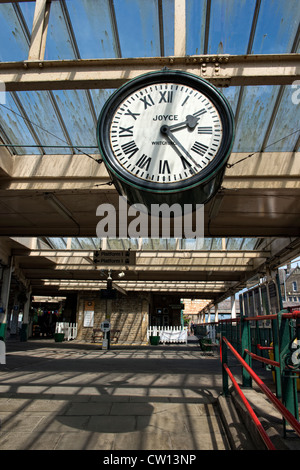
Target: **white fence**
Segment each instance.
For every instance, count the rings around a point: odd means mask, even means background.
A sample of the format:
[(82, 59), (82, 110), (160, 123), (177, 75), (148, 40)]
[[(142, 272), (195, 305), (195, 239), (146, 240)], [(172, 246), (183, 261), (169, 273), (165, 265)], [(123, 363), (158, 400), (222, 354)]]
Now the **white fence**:
[(214, 324), (212, 325), (208, 324), (207, 327), (208, 335), (206, 336), (211, 339), (213, 343), (216, 343), (216, 325)]
[(150, 326), (147, 330), (147, 340), (151, 336), (160, 336), (160, 343), (187, 343), (187, 328), (179, 326), (168, 327)]
[(55, 333), (64, 333), (64, 340), (70, 341), (71, 340), (76, 339), (77, 335), (77, 324), (75, 323), (57, 322), (56, 325)]

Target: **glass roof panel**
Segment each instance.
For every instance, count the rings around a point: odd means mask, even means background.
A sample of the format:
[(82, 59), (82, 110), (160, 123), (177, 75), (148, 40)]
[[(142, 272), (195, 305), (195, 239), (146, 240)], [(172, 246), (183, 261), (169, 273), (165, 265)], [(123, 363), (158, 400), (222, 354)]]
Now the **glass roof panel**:
[(45, 55), (44, 56), (45, 60), (55, 60), (72, 59), (76, 58), (75, 52), (72, 45), (65, 16), (62, 10), (61, 2), (55, 1), (51, 3), (47, 36), (45, 51)]
[[(299, 94), (298, 92), (296, 100), (295, 89), (291, 86), (286, 86), (283, 95), (279, 108), (276, 114), (275, 120), (269, 137), (267, 145), (273, 144), (266, 151), (293, 151), (295, 145), (300, 133), (300, 117)], [(279, 141), (279, 139), (288, 136), (289, 137)], [(298, 132), (291, 135), (290, 134), (298, 130)]]
[[(234, 152), (247, 152), (260, 151), (273, 110), (279, 87), (280, 86), (250, 86), (244, 88), (242, 103), (237, 126), (236, 127), (236, 134), (233, 149)], [(282, 135), (282, 131), (280, 129), (280, 135)]]
[(122, 57), (143, 57), (160, 56), (160, 40), (158, 14), (158, 2), (155, 0), (147, 0), (146, 2), (142, 0), (115, 0), (114, 2), (120, 41)]
[(39, 149), (35, 147), (36, 143), (27, 126), (25, 121), (20, 115), (20, 111), (17, 106), (14, 100), (12, 95), (9, 93), (5, 93), (5, 104), (2, 106), (0, 106), (0, 121), (1, 125), (9, 140), (11, 144), (22, 145), (33, 145), (33, 147), (16, 147), (15, 150), (16, 154), (37, 154), (41, 153)]
[(116, 45), (114, 41), (108, 0), (91, 0), (88, 2), (83, 2), (79, 0), (67, 0), (66, 3), (70, 17), (81, 59), (98, 58), (112, 58), (117, 56)]
[(223, 88), (219, 88), (219, 90), (225, 97), (228, 101), (231, 107), (234, 114), (235, 114), (236, 110), (236, 108), (241, 87), (237, 86), (230, 86), (232, 87)]
[(109, 97), (115, 90), (113, 89), (92, 89), (90, 91), (93, 102), (94, 107), (97, 118), (99, 116), (103, 106)]
[(208, 49), (208, 54), (246, 54), (252, 22), (252, 20), (256, 0), (212, 0)]
[[(46, 153), (51, 154), (58, 154), (71, 153), (69, 148), (65, 147), (57, 149), (55, 146), (60, 146), (67, 141), (66, 140), (56, 116), (47, 91), (25, 91), (21, 92), (18, 92), (18, 96), (29, 119), (33, 124), (33, 128), (39, 139), (41, 144), (47, 146), (53, 146), (55, 147), (45, 148)], [(29, 153), (27, 148), (25, 153)]]
[(299, 0), (289, 0), (288, 2), (284, 2), (281, 0), (264, 0), (261, 4), (252, 51), (253, 54), (277, 54), (291, 52), (292, 47), (300, 20), (300, 15)]
[[(59, 107), (61, 115), (72, 141), (72, 144), (76, 146), (90, 146), (97, 147), (96, 132), (96, 127), (85, 90), (54, 90), (53, 93)], [(96, 148), (88, 148), (84, 151), (92, 153), (100, 153)]]
[(67, 243), (67, 238), (61, 237), (46, 237), (46, 239), (50, 245), (54, 249), (63, 250), (61, 249), (66, 249)]
[(206, 20), (206, 0), (187, 0), (186, 5), (186, 51), (187, 55), (200, 55), (204, 53), (205, 24)]
[(163, 16), (163, 25), (164, 47), (164, 56), (170, 56), (174, 55), (174, 0), (165, 0), (162, 2)]
[(26, 60), (28, 56), (29, 46), (21, 26), (16, 15), (14, 5), (10, 4), (0, 4), (0, 61), (19, 61)]
[(25, 2), (19, 2), (19, 8), (20, 8), (25, 21), (28, 28), (30, 35), (32, 28), (34, 15), (35, 7), (35, 2), (33, 1), (27, 1), (29, 2), (23, 1)]
[[(105, 249), (112, 250), (130, 249), (137, 250), (164, 250), (174, 251), (177, 249), (192, 250), (222, 250), (222, 238), (206, 238), (184, 239), (169, 239), (163, 238), (159, 239), (147, 238), (142, 238), (142, 240), (135, 238), (130, 238), (126, 239), (107, 239)], [(258, 238), (226, 238), (226, 246), (227, 250), (250, 250), (254, 249), (257, 243)], [(73, 237), (71, 241), (71, 249), (95, 250), (101, 247), (103, 248), (102, 239), (96, 238), (91, 238)], [(50, 244), (57, 249), (66, 249), (68, 241), (67, 237), (48, 237)]]

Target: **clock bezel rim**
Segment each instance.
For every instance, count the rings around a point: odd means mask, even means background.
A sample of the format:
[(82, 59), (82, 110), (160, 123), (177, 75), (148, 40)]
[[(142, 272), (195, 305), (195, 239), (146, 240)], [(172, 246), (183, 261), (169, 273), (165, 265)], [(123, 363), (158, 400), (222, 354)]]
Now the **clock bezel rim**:
[[(151, 72), (141, 75), (130, 80), (112, 93), (104, 105), (99, 116), (97, 124), (97, 137), (99, 149), (104, 162), (112, 176), (120, 180), (139, 190), (160, 193), (172, 193), (191, 189), (213, 178), (216, 173), (224, 166), (230, 155), (234, 140), (235, 129), (233, 112), (225, 96), (212, 84), (203, 78), (185, 71), (165, 69), (165, 70)], [(217, 153), (213, 159), (203, 170), (187, 179), (182, 180), (175, 182), (158, 182), (147, 180), (142, 180), (126, 170), (119, 162), (115, 156), (110, 144), (109, 130), (111, 121), (119, 105), (133, 92), (146, 86), (150, 86), (157, 83), (171, 83), (171, 82), (193, 87), (205, 95), (216, 107), (220, 116), (223, 128), (223, 134), (220, 146)]]

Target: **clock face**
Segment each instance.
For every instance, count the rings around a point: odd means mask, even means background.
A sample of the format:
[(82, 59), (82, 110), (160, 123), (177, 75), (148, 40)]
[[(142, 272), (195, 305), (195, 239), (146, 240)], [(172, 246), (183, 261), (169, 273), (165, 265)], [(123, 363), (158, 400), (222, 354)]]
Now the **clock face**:
[(143, 77), (135, 83), (123, 87), (113, 95), (100, 119), (98, 135), (100, 149), (108, 166), (118, 177), (138, 187), (153, 190), (172, 190), (181, 189), (198, 184), (200, 180), (207, 178), (213, 169), (218, 167), (224, 157), (225, 147), (230, 147), (231, 141), (227, 131), (226, 111), (224, 116), (223, 102), (215, 88), (197, 77), (184, 81), (181, 74), (173, 75), (167, 80), (162, 72), (154, 79)]

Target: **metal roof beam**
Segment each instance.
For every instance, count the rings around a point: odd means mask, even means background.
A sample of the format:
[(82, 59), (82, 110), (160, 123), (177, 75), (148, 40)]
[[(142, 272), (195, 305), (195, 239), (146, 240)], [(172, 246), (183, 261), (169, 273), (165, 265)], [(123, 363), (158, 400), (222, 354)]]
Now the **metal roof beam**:
[(46, 0), (36, 0), (31, 37), (29, 52), (28, 56), (28, 60), (43, 60), (44, 56), (48, 23), (51, 2), (46, 5)]
[(299, 54), (293, 53), (291, 54), (244, 55), (221, 55), (158, 57), (68, 60), (44, 61), (4, 62), (0, 63), (0, 79), (5, 85), (7, 91), (70, 89), (94, 89), (117, 88), (128, 81), (142, 74), (159, 70), (165, 66), (171, 69), (188, 71), (204, 78), (219, 86), (275, 85), (292, 84), (295, 80), (300, 79)]
[(174, 56), (185, 56), (186, 52), (186, 7), (185, 0), (174, 0)]

